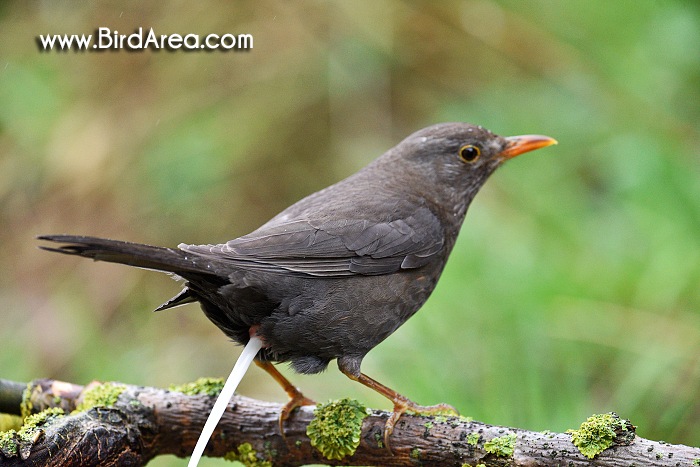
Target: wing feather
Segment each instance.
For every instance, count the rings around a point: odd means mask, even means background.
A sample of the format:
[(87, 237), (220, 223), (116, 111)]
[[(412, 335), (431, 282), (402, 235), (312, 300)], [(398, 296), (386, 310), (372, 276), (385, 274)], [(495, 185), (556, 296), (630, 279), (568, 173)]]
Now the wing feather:
[(274, 272), (295, 272), (312, 276), (327, 277), (345, 276), (354, 274), (373, 275), (393, 273), (402, 269), (418, 268), (430, 262), (444, 247), (444, 233), (434, 213), (422, 206), (407, 217), (380, 222), (373, 222), (367, 219), (351, 219), (316, 221), (302, 219), (269, 223), (248, 235), (217, 245), (179, 245), (185, 251), (206, 256), (215, 256), (243, 268)]

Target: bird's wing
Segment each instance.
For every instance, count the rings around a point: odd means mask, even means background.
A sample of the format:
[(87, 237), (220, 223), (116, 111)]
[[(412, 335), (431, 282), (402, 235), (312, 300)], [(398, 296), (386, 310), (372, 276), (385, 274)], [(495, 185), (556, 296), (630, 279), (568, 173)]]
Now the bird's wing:
[(383, 222), (375, 222), (365, 219), (350, 219), (317, 221), (305, 219), (301, 220), (281, 221), (266, 225), (248, 235), (217, 245), (179, 245), (182, 250), (205, 256), (215, 256), (222, 260), (237, 263), (244, 268), (284, 272), (288, 271), (316, 276), (328, 277), (360, 274), (365, 275), (375, 275), (392, 273), (402, 269), (418, 268), (428, 263), (443, 249), (445, 241), (443, 229), (434, 214), (427, 208), (421, 207), (408, 216)]

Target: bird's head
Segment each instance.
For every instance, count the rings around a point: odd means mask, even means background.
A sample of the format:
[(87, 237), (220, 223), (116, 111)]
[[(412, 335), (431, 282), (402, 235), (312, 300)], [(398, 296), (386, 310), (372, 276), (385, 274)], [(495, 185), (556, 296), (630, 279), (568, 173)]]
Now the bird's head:
[(540, 135), (527, 135), (504, 137), (497, 135), (482, 127), (465, 123), (442, 123), (419, 130), (406, 138), (388, 153), (387, 162), (392, 161), (400, 170), (413, 173), (409, 179), (416, 183), (422, 183), (424, 192), (433, 194), (436, 201), (455, 213), (463, 216), (466, 209), (478, 190), (497, 167), (506, 161), (526, 152), (552, 145), (558, 142), (552, 138)]

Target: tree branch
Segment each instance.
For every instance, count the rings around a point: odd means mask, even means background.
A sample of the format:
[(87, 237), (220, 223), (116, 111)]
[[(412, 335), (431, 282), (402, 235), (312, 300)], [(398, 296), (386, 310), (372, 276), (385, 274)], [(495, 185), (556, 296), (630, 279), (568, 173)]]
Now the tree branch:
[[(699, 465), (700, 449), (637, 438), (631, 430), (624, 443), (616, 437), (616, 444), (589, 460), (573, 445), (571, 434), (543, 433), (489, 425), (456, 417), (438, 417), (402, 416), (391, 438), (393, 455), (381, 445), (384, 424), (389, 413), (375, 410), (363, 420), (359, 446), (354, 455), (329, 462), (310, 442), (305, 430), (314, 417), (314, 407), (300, 407), (285, 423), (285, 438), (278, 431), (278, 416), (282, 405), (235, 396), (204, 453), (208, 456), (246, 458), (246, 465), (297, 466), (312, 463), (336, 465), (431, 466), (493, 465), (504, 466), (619, 466), (623, 465), (686, 466)], [(25, 427), (20, 433), (8, 432), (0, 433), (0, 463), (4, 466), (82, 466), (143, 465), (156, 456), (166, 454), (188, 457), (216, 397), (208, 395), (191, 395), (156, 388), (114, 384), (109, 387), (117, 389), (111, 406), (98, 406), (65, 416), (42, 418), (32, 427)], [(37, 380), (28, 385), (0, 380), (0, 407), (11, 413), (20, 413), (19, 404), (24, 394), (24, 406), (37, 413), (49, 408), (60, 407), (68, 414), (82, 403), (92, 405), (98, 383), (82, 386), (51, 380)], [(510, 434), (514, 435), (513, 451), (494, 449), (494, 438), (507, 439)], [(100, 402), (108, 405), (109, 394)]]

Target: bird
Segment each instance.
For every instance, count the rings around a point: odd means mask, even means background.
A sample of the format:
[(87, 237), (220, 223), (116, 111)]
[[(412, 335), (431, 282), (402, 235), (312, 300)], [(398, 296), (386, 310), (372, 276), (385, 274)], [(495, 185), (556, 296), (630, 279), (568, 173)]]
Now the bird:
[(506, 161), (524, 153), (558, 143), (554, 138), (541, 135), (499, 136), (479, 125), (457, 122), (435, 124), (416, 131), (356, 173), (289, 206), (253, 232), (226, 242), (201, 245), (181, 243), (176, 249), (79, 235), (43, 235), (37, 238), (60, 245), (40, 246), (45, 250), (166, 272), (185, 284), (181, 292), (156, 309), (163, 310), (198, 301), (206, 317), (237, 344), (246, 345), (253, 335), (259, 337), (263, 344), (254, 361), (280, 384), (290, 398), (278, 417), (280, 428), (295, 408), (314, 403), (277, 370), (273, 363), (288, 362), (296, 373), (313, 374), (321, 372), (335, 359), (340, 372), (389, 399), (394, 408), (383, 429), (386, 447), (398, 419), (405, 413), (432, 414), (455, 410), (446, 404), (423, 407), (360, 371), (364, 356), (418, 311), (433, 292), (453, 248), (470, 203), (491, 174)]

